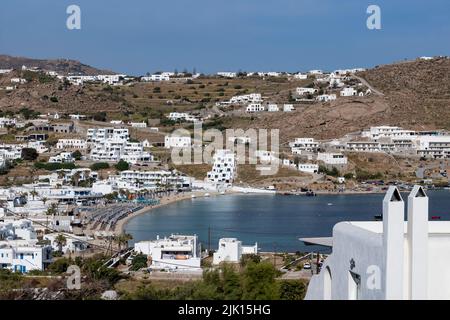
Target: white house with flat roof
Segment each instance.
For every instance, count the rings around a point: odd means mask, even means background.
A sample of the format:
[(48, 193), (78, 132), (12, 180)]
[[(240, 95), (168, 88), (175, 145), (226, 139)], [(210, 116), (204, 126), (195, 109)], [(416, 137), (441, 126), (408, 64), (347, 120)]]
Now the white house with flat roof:
[(184, 270), (201, 270), (201, 265), (200, 246), (198, 243), (198, 237), (195, 235), (171, 235), (170, 237), (161, 239), (158, 236), (156, 240), (138, 242), (134, 244), (134, 251), (141, 254), (147, 255), (149, 260), (150, 268), (155, 269), (166, 269), (175, 270), (179, 269)]
[(407, 199), (407, 218), (405, 222), (405, 203), (397, 187), (390, 187), (384, 198), (382, 206), (382, 221), (340, 222), (333, 227), (333, 238), (319, 241), (332, 247), (332, 254), (324, 261), (320, 273), (312, 277), (305, 299), (362, 300), (424, 300), (429, 299), (446, 300), (450, 299), (450, 287), (447, 282), (450, 277), (450, 221), (429, 221), (429, 199), (421, 186), (415, 186)]
[(249, 254), (258, 254), (258, 246), (256, 242), (254, 246), (243, 246), (241, 241), (235, 238), (221, 238), (218, 245), (218, 249), (213, 255), (213, 264), (217, 265), (223, 262), (236, 263), (240, 262), (242, 255)]
[(341, 153), (318, 153), (317, 156), (317, 160), (322, 161), (326, 164), (329, 165), (345, 165), (348, 163), (348, 159), (346, 156)]
[(289, 145), (291, 149), (292, 154), (302, 154), (302, 152), (314, 152), (318, 149), (319, 145), (319, 143), (313, 138), (296, 138), (294, 141), (289, 143)]

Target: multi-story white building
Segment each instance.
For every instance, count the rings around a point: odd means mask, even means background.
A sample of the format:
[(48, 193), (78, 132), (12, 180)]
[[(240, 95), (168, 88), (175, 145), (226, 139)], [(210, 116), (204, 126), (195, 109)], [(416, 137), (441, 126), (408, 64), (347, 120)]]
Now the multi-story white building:
[(158, 238), (152, 241), (142, 241), (134, 244), (134, 251), (148, 256), (151, 269), (188, 270), (201, 270), (201, 264), (200, 247), (198, 244), (198, 237), (189, 235), (171, 235), (170, 237), (161, 239)]
[(292, 154), (302, 154), (302, 152), (316, 152), (319, 147), (319, 143), (313, 138), (296, 138), (294, 141), (289, 143), (291, 150)]
[(83, 139), (59, 139), (56, 145), (57, 150), (58, 149), (69, 150), (83, 150), (87, 149), (87, 141)]
[(362, 137), (366, 137), (376, 141), (381, 138), (413, 138), (418, 134), (412, 130), (406, 130), (400, 127), (394, 126), (375, 126), (377, 127), (372, 127), (367, 131), (363, 131), (361, 134)]
[(298, 74), (294, 74), (294, 78), (300, 80), (306, 80), (308, 76), (307, 74), (297, 73)]
[(257, 93), (252, 93), (252, 94), (236, 96), (232, 97), (229, 101), (229, 104), (239, 104), (256, 103), (260, 103), (262, 102), (262, 98), (261, 94)]
[(348, 142), (346, 145), (346, 150), (352, 151), (363, 152), (382, 152), (380, 143), (371, 141), (351, 141), (353, 142)]
[(261, 112), (265, 110), (265, 107), (260, 103), (250, 103), (246, 108), (246, 112), (249, 113)]
[(220, 149), (215, 152), (213, 159), (214, 161), (213, 165), (212, 170), (207, 173), (207, 181), (215, 183), (224, 183), (231, 184), (236, 176), (237, 166), (236, 156), (232, 151), (224, 149)]
[(0, 241), (0, 268), (11, 270), (11, 271), (25, 273), (34, 270), (45, 270), (48, 265), (52, 262), (51, 246), (46, 246), (36, 245), (37, 241), (33, 243), (26, 240), (14, 240), (10, 241)]
[(165, 148), (190, 148), (192, 144), (192, 140), (190, 136), (175, 136), (169, 135), (171, 136), (165, 136)]
[(127, 170), (120, 172), (119, 176), (111, 176), (109, 181), (116, 182), (126, 182), (135, 189), (155, 189), (159, 187), (167, 186), (171, 186), (177, 188), (190, 188), (190, 181), (188, 177), (181, 174), (177, 172), (166, 171), (162, 170), (158, 171), (147, 171)]
[(417, 147), (417, 152), (420, 156), (434, 158), (438, 159), (443, 158), (449, 158), (450, 154), (450, 135), (443, 135), (441, 136), (420, 136), (416, 138), (415, 143)]
[(347, 157), (341, 153), (318, 153), (317, 158), (318, 161), (322, 161), (327, 165), (347, 165), (348, 161)]
[(217, 265), (223, 262), (232, 263), (236, 263), (240, 262), (242, 255), (251, 254), (258, 254), (258, 248), (257, 243), (253, 246), (243, 246), (241, 241), (235, 238), (219, 238), (218, 250), (213, 254), (213, 264)]
[(8, 126), (15, 126), (16, 124), (17, 119), (15, 118), (11, 118), (1, 117), (0, 120), (0, 128), (4, 128)]
[(129, 130), (124, 128), (114, 128), (111, 127), (107, 128), (91, 128), (87, 130), (87, 142), (95, 144), (103, 140), (108, 139), (112, 139), (129, 140)]
[(178, 121), (197, 122), (201, 122), (201, 119), (195, 116), (188, 114), (189, 113), (171, 112), (167, 118), (173, 121)]

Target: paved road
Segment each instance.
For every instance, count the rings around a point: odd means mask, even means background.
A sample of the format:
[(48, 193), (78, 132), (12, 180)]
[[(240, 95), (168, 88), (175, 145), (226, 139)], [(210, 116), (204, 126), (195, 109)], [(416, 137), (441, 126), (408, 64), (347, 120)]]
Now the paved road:
[(363, 78), (355, 75), (355, 79), (356, 77), (361, 83), (369, 88), (372, 92), (373, 93), (380, 96), (384, 96), (384, 94), (380, 91), (376, 89), (372, 86)]

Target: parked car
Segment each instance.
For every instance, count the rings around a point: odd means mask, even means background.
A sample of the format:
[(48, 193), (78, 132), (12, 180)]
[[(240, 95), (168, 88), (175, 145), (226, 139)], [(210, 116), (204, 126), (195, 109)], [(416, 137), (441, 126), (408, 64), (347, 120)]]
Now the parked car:
[(306, 263), (303, 265), (303, 269), (307, 270), (311, 269), (311, 264), (310, 263)]

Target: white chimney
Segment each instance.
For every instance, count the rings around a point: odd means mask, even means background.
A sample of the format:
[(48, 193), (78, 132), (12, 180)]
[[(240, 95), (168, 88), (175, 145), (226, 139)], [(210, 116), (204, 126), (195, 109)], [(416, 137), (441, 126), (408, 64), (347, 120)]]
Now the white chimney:
[(404, 202), (397, 188), (392, 186), (391, 185), (383, 201), (383, 238), (384, 260), (384, 279), (385, 297), (387, 300), (394, 299), (394, 300), (403, 299), (404, 253)]
[(427, 274), (428, 252), (428, 198), (422, 187), (418, 186), (414, 186), (413, 190), (408, 197), (408, 213), (407, 217), (408, 231), (407, 231), (409, 259), (409, 291), (410, 299), (417, 300), (427, 299)]

